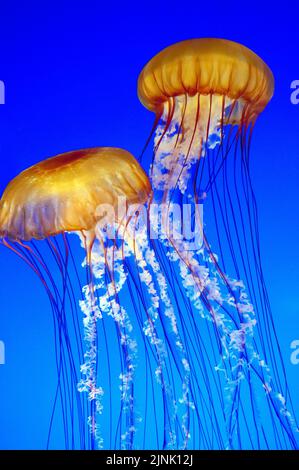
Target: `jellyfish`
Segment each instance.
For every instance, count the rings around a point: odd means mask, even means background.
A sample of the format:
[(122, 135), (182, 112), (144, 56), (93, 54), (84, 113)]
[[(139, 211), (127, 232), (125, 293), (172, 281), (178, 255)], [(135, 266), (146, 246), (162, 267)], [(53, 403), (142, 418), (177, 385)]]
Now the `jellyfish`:
[(154, 125), (141, 156), (142, 160), (153, 138), (153, 151), (149, 167), (149, 175), (153, 192), (148, 213), (156, 230), (156, 253), (171, 291), (177, 318), (177, 326), (184, 343), (190, 369), (190, 382), (194, 384), (195, 400), (200, 420), (195, 419), (190, 430), (190, 445), (197, 448), (262, 449), (298, 448), (298, 425), (295, 415), (264, 277), (259, 239), (259, 224), (257, 206), (250, 169), (250, 146), (257, 119), (273, 95), (274, 83), (272, 72), (262, 59), (243, 45), (227, 40), (206, 38), (187, 40), (167, 47), (150, 60), (141, 71), (138, 81), (138, 95), (141, 102), (147, 109), (155, 113)]
[(166, 280), (148, 233), (148, 203), (152, 192), (149, 180), (139, 164), (129, 152), (121, 149), (104, 147), (70, 151), (42, 161), (20, 173), (7, 185), (0, 202), (0, 234), (2, 246), (8, 248), (27, 264), (38, 277), (49, 299), (53, 318), (57, 373), (57, 383), (50, 420), (47, 448), (51, 448), (51, 436), (56, 425), (63, 429), (65, 449), (125, 448), (165, 448), (186, 447), (189, 438), (190, 416), (193, 405), (189, 374), (189, 367), (182, 339), (177, 329), (176, 318)]

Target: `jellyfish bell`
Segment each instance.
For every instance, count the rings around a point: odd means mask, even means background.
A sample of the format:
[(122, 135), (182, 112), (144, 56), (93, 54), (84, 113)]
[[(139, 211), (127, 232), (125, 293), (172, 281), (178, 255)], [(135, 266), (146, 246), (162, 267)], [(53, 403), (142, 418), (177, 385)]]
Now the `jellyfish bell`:
[(179, 96), (187, 95), (192, 97), (198, 94), (206, 96), (208, 95), (225, 96), (231, 101), (239, 101), (246, 105), (246, 118), (253, 121), (267, 104), (273, 95), (274, 81), (272, 73), (268, 66), (252, 51), (246, 47), (232, 41), (222, 39), (202, 38), (183, 41), (170, 46), (160, 52), (146, 64), (139, 76), (138, 83), (138, 95), (140, 100), (147, 109), (159, 113), (165, 104)]
[(120, 197), (125, 198), (128, 204), (142, 204), (146, 202), (150, 193), (150, 183), (143, 170), (131, 154), (123, 149), (102, 147), (68, 152), (42, 161), (25, 170), (10, 182), (4, 192), (0, 202), (0, 237), (5, 237), (15, 240), (23, 240), (40, 239), (66, 232), (87, 231), (94, 229), (99, 220), (99, 212), (97, 208), (104, 204), (116, 209)]

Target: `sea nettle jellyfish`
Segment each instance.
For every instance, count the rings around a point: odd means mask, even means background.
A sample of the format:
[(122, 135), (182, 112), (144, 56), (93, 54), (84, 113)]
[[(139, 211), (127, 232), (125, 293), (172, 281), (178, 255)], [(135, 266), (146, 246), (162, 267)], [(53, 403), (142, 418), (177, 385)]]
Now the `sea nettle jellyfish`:
[[(54, 426), (63, 426), (66, 448), (134, 448), (137, 435), (138, 447), (162, 447), (184, 445), (188, 439), (188, 423), (192, 404), (189, 398), (188, 367), (183, 345), (177, 331), (176, 321), (168, 294), (165, 278), (158, 264), (148, 236), (146, 203), (151, 195), (151, 186), (145, 173), (131, 154), (124, 150), (113, 148), (93, 148), (65, 153), (43, 161), (25, 170), (9, 183), (0, 202), (0, 229), (1, 243), (20, 257), (38, 276), (49, 298), (53, 314), (58, 378), (47, 444), (51, 448), (51, 432)], [(76, 243), (85, 250), (84, 263), (76, 261), (79, 255)]]
[(155, 113), (156, 118), (149, 141), (154, 134), (154, 150), (150, 171), (150, 178), (154, 194), (151, 203), (150, 215), (159, 239), (156, 243), (156, 252), (171, 290), (178, 319), (177, 327), (183, 340), (190, 369), (190, 382), (197, 391), (195, 401), (200, 419), (190, 424), (190, 445), (202, 448), (296, 448), (299, 430), (293, 414), (292, 405), (262, 270), (257, 208), (250, 175), (250, 143), (257, 118), (272, 97), (275, 82), (270, 69), (255, 53), (240, 44), (220, 39), (194, 39), (175, 44), (165, 49), (148, 62), (140, 74), (138, 82), (138, 95), (144, 106)]

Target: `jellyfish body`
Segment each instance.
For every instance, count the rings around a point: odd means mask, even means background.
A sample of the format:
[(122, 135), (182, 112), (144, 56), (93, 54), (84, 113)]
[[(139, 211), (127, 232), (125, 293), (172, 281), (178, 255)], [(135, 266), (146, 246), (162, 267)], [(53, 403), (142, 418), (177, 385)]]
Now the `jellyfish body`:
[[(145, 174), (130, 153), (121, 149), (109, 148), (95, 148), (65, 153), (43, 161), (24, 171), (8, 184), (0, 203), (1, 241), (23, 259), (39, 277), (48, 294), (54, 315), (56, 354), (58, 381), (50, 427), (51, 432), (54, 416), (60, 398), (65, 434), (65, 444), (67, 448), (93, 448), (100, 439), (95, 416), (101, 412), (101, 398), (104, 392), (97, 384), (99, 372), (98, 367), (98, 348), (97, 319), (102, 316), (94, 284), (94, 276), (97, 268), (91, 264), (94, 258), (93, 247), (97, 245), (98, 253), (106, 253), (105, 239), (100, 237), (103, 214), (97, 213), (98, 208), (104, 206), (113, 210), (117, 204), (118, 197), (125, 197), (127, 204), (142, 204), (149, 197), (150, 185)], [(122, 356), (124, 375), (132, 374), (131, 357), (128, 348), (129, 341), (126, 336), (125, 313), (115, 313), (112, 307)], [(86, 255), (85, 261), (87, 285), (79, 272), (80, 268), (75, 260), (67, 232), (79, 233)], [(113, 279), (116, 260), (103, 261)], [(130, 390), (121, 393), (130, 396), (122, 401), (133, 400), (132, 381), (127, 383)], [(80, 298), (80, 307), (84, 314), (84, 332), (80, 326), (78, 307)], [(111, 213), (106, 214), (105, 225), (116, 222), (109, 219)], [(90, 434), (86, 427), (85, 419), (89, 422)], [(79, 391), (87, 391), (86, 398)], [(50, 431), (47, 442), (50, 446)], [(75, 298), (78, 291), (79, 285), (79, 298)], [(108, 285), (104, 277), (104, 286)], [(114, 282), (110, 281), (110, 290)], [(128, 427), (133, 427), (132, 421)], [(83, 344), (85, 339), (85, 353)]]
[[(151, 196), (151, 185), (142, 168), (129, 152), (113, 148), (93, 148), (65, 153), (43, 161), (25, 170), (9, 183), (0, 201), (0, 232), (2, 244), (12, 250), (30, 266), (39, 277), (48, 295), (53, 312), (58, 379), (47, 445), (51, 445), (51, 433), (59, 407), (62, 412), (66, 448), (134, 448), (136, 440), (135, 435), (139, 429), (139, 446), (161, 448), (187, 446), (191, 403), (189, 389), (188, 365), (182, 341), (177, 331), (176, 320), (165, 279), (148, 235), (148, 212), (145, 204)], [(77, 234), (85, 253), (84, 261), (78, 264), (74, 237), (70, 233)]]
[[(159, 220), (160, 240), (160, 262), (165, 268), (165, 277), (187, 300), (183, 302), (178, 300), (176, 305), (180, 327), (191, 340), (188, 348), (189, 364), (198, 380), (202, 396), (198, 398), (200, 412), (205, 418), (204, 425), (208, 440), (203, 446), (237, 448), (297, 447), (297, 424), (295, 419), (262, 270), (258, 233), (258, 222), (256, 206), (249, 169), (250, 142), (256, 119), (272, 97), (274, 82), (270, 69), (257, 55), (242, 45), (222, 39), (194, 39), (170, 46), (151, 59), (141, 72), (138, 82), (138, 95), (144, 106), (156, 115), (153, 129), (154, 139), (154, 151), (149, 173), (153, 191), (152, 203), (164, 206)], [(202, 434), (195, 425), (193, 431), (197, 436), (197, 446), (202, 446)], [(186, 237), (181, 226), (192, 227), (192, 237)], [(200, 243), (194, 243), (194, 238), (201, 231)], [(200, 209), (204, 207), (204, 222)], [(207, 414), (207, 402), (212, 412)], [(203, 328), (201, 318), (205, 323), (205, 332)], [(183, 214), (187, 214), (182, 223)]]

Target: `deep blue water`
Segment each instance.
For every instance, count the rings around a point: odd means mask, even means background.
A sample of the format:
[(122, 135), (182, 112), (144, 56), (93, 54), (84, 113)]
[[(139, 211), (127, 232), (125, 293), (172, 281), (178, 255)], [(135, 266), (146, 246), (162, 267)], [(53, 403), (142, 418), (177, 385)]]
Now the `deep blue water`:
[[(299, 338), (299, 308), (298, 299), (299, 251), (298, 240), (299, 218), (298, 202), (299, 192), (299, 107), (290, 102), (290, 83), (299, 78), (298, 46), (299, 42), (298, 18), (294, 6), (286, 2), (265, 7), (259, 2), (173, 2), (84, 2), (81, 8), (72, 2), (30, 2), (12, 4), (0, 2), (0, 78), (5, 84), (5, 105), (0, 105), (0, 192), (18, 172), (43, 158), (73, 149), (95, 146), (122, 146), (138, 156), (151, 128), (153, 117), (139, 102), (136, 91), (137, 77), (144, 64), (158, 51), (175, 42), (192, 37), (221, 37), (237, 41), (251, 48), (266, 61), (272, 70), (276, 81), (274, 98), (258, 120), (252, 145), (252, 170), (260, 217), (260, 232), (264, 268), (290, 387), (295, 400), (295, 407), (299, 415), (299, 366), (291, 363), (290, 343)], [(49, 422), (50, 404), (54, 394), (56, 372), (54, 361), (52, 322), (46, 297), (31, 271), (7, 250), (0, 248), (0, 340), (5, 344), (5, 364), (0, 366), (0, 448), (44, 448)], [(57, 428), (53, 440), (53, 446), (63, 447), (62, 432)]]

